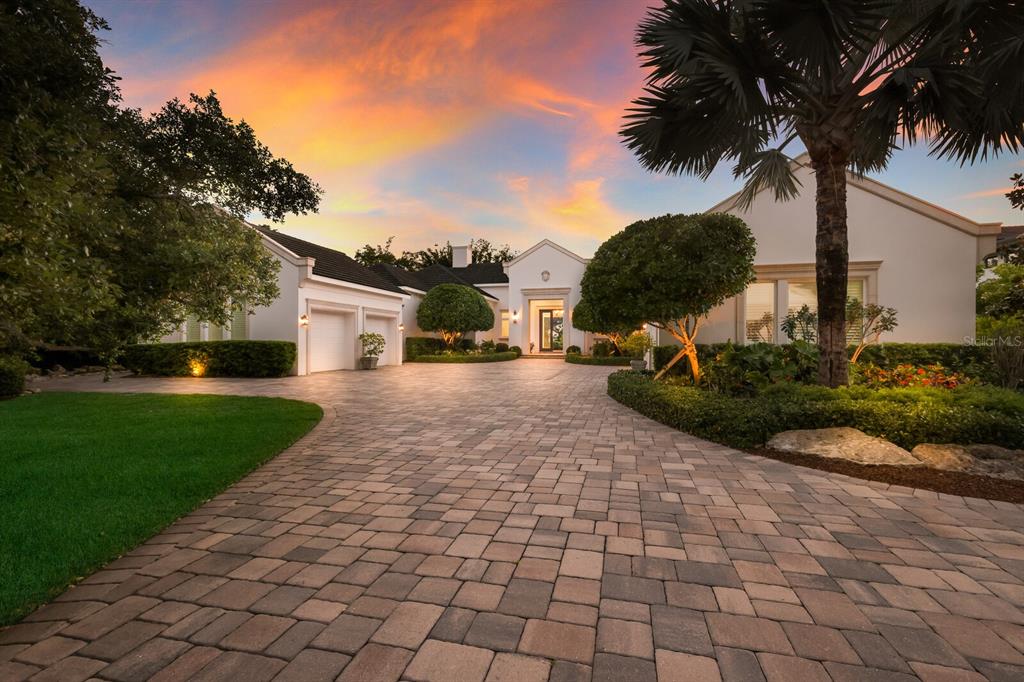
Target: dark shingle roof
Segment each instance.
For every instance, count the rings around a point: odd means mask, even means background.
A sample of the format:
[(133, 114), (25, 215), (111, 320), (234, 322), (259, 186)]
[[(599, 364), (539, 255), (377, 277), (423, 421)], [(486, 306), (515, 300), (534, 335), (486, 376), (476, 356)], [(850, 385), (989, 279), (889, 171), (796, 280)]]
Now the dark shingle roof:
[(427, 285), (417, 277), (416, 273), (393, 264), (387, 264), (379, 263), (369, 266), (371, 270), (400, 287), (407, 287), (424, 291), (428, 289)]
[(424, 290), (428, 290), (440, 284), (451, 283), (469, 286), (485, 297), (494, 300), (498, 300), (496, 297), (476, 287), (471, 283), (461, 278), (453, 269), (441, 264), (435, 264), (416, 272), (415, 276), (425, 285)]
[(1007, 246), (1019, 240), (1024, 240), (1024, 225), (1017, 225), (1007, 226), (1003, 225), (1001, 233), (997, 237), (997, 246)]
[(264, 226), (256, 226), (257, 230), (272, 240), (301, 257), (311, 257), (315, 260), (312, 270), (313, 274), (328, 278), (383, 290), (388, 292), (404, 294), (402, 290), (388, 279), (360, 264), (342, 252), (325, 247), (276, 231)]
[(473, 263), (463, 268), (451, 268), (452, 271), (465, 281), (474, 285), (483, 284), (508, 283), (509, 280), (502, 263), (484, 262), (479, 263)]

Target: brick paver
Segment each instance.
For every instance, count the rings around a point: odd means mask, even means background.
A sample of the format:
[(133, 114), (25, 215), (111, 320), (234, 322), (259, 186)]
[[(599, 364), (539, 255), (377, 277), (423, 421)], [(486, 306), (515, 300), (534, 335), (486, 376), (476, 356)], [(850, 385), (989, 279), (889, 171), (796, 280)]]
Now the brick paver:
[(865, 482), (746, 455), (655, 424), (606, 398), (604, 368), (525, 360), (501, 365), (408, 366), (273, 380), (117, 379), (107, 385), (90, 376), (49, 382), (47, 389), (194, 392), (282, 396), (315, 401), (325, 408), (325, 419), (309, 436), (213, 500), (0, 634), (0, 679), (203, 680), (484, 681), (711, 680), (913, 680), (1024, 679), (1024, 511), (1022, 507)]

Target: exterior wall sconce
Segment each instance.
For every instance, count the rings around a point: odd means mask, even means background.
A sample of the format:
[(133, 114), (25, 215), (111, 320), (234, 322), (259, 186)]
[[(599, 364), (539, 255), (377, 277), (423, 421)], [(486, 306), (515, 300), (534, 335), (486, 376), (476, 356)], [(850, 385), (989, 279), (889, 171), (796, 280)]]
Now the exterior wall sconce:
[(647, 333), (648, 329), (649, 328), (647, 323), (644, 323), (641, 328), (641, 331), (645, 333)]
[(299, 319), (299, 323), (300, 327), (307, 328), (310, 322), (308, 314), (302, 314)]
[(511, 319), (514, 324), (518, 324), (519, 322), (519, 311), (515, 308), (512, 313)]
[(398, 331), (402, 334), (405, 330), (404, 323), (399, 323), (398, 327)]

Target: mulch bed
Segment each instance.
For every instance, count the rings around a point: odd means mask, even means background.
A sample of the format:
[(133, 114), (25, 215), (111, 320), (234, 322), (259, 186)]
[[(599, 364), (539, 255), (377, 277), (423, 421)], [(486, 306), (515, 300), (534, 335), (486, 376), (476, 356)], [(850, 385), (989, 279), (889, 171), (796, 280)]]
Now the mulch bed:
[(749, 449), (749, 453), (795, 465), (898, 486), (923, 489), (946, 494), (1024, 504), (1024, 481), (1011, 480), (979, 475), (920, 467), (885, 465), (867, 465), (840, 459), (766, 449)]

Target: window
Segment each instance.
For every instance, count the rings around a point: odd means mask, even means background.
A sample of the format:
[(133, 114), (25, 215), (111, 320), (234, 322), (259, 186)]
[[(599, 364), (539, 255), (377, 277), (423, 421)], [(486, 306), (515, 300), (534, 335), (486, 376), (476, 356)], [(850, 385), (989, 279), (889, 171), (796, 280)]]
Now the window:
[(745, 338), (748, 343), (765, 342), (773, 342), (775, 326), (775, 282), (756, 282), (747, 288), (745, 298)]
[[(816, 288), (815, 282), (788, 282), (788, 302), (787, 309), (789, 313), (797, 312), (803, 305), (807, 305), (810, 310), (815, 311), (817, 307)], [(855, 298), (864, 303), (865, 299), (865, 279), (852, 279), (848, 279), (847, 295), (847, 302)], [(848, 332), (848, 341), (859, 341), (859, 336), (856, 330), (852, 329)]]
[(237, 310), (233, 311), (230, 329), (232, 339), (239, 340), (244, 340), (248, 338), (248, 315), (247, 310), (243, 308), (242, 310)]
[(509, 336), (510, 320), (509, 310), (500, 310), (500, 338), (504, 339), (508, 339)]

